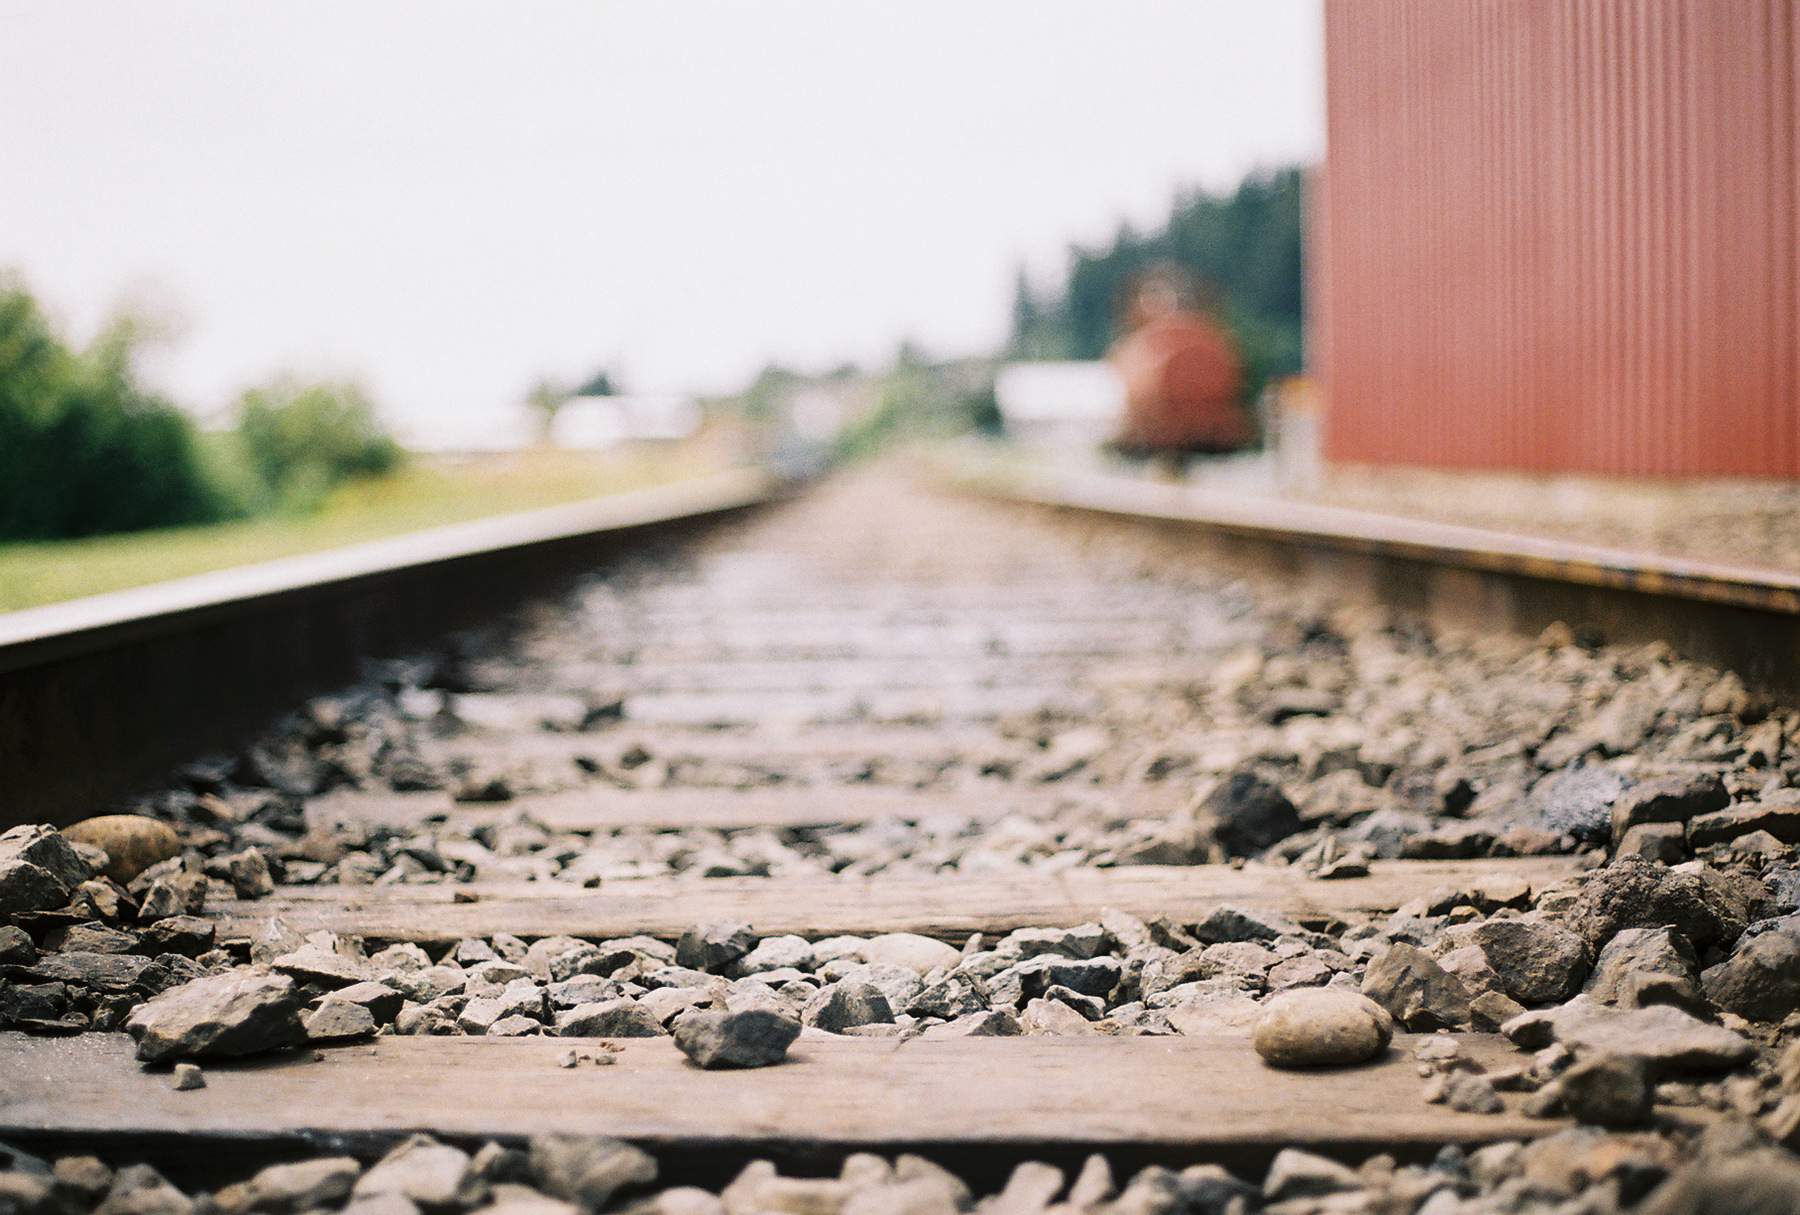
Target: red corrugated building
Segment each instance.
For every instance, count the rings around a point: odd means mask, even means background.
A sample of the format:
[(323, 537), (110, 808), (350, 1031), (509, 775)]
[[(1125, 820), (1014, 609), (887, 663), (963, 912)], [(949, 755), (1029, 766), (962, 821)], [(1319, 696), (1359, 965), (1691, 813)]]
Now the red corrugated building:
[(1800, 182), (1798, 0), (1325, 0), (1328, 154), (1313, 197), (1311, 348), (1327, 394), (1326, 457), (1341, 462), (1617, 474), (1800, 476), (1800, 257), (1795, 191)]

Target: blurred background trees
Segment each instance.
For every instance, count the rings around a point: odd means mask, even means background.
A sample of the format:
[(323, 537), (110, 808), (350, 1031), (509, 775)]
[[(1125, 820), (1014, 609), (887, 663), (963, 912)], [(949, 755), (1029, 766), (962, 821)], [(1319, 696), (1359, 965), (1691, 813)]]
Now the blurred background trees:
[(146, 334), (140, 321), (119, 317), (85, 350), (72, 350), (57, 335), (33, 296), (15, 278), (0, 279), (0, 539), (54, 539), (213, 521), (234, 513), (230, 495), (211, 474), (196, 428), (184, 413), (139, 385), (132, 371), (132, 357)]
[(1072, 248), (1064, 281), (1039, 293), (1021, 271), (1017, 281), (1007, 357), (1026, 360), (1099, 359), (1123, 332), (1125, 298), (1133, 283), (1148, 271), (1172, 265), (1202, 286), (1201, 306), (1225, 324), (1235, 340), (1246, 370), (1246, 399), (1254, 399), (1271, 377), (1298, 373), (1302, 365), (1303, 293), (1303, 170), (1291, 167), (1250, 175), (1228, 196), (1194, 190), (1177, 196), (1166, 225), (1142, 235), (1123, 225), (1109, 248)]
[(31, 292), (14, 276), (0, 277), (0, 541), (68, 539), (144, 529), (207, 523), (273, 511), (311, 508), (334, 486), (354, 477), (378, 475), (398, 466), (402, 449), (382, 428), (367, 397), (353, 383), (305, 383), (287, 376), (245, 393), (238, 403), (236, 430), (222, 434), (203, 434), (187, 414), (143, 385), (132, 364), (154, 331), (145, 319), (127, 314), (115, 318), (86, 349), (75, 350), (62, 339)]

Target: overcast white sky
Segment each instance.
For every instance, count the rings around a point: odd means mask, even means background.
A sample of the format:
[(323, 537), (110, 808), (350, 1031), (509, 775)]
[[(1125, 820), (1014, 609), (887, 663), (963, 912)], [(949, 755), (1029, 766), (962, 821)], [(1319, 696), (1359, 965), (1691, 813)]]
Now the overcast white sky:
[(1317, 159), (1323, 147), (1319, 0), (905, 0), (364, 3), (0, 2), (0, 267), (16, 269), (80, 340), (124, 297), (179, 314), (182, 335), (146, 366), (154, 380), (196, 413), (220, 412), (240, 389), (279, 370), (360, 376), (392, 420), (414, 435), (466, 433), (511, 411), (539, 375), (577, 379), (611, 362), (634, 390), (725, 392), (772, 359), (812, 370), (850, 359), (879, 366), (906, 336), (937, 357), (989, 351), (1005, 338), (1015, 266), (1025, 263), (1047, 282), (1072, 242), (1107, 241), (1121, 219), (1155, 223), (1181, 184), (1225, 188), (1255, 166)]

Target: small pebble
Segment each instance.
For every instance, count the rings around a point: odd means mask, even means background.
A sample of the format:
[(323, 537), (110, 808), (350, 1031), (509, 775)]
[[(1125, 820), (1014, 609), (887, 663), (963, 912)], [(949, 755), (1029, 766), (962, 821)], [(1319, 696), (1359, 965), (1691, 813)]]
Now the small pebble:
[(172, 1073), (173, 1088), (177, 1091), (186, 1091), (200, 1089), (207, 1086), (201, 1067), (191, 1062), (179, 1062), (174, 1065)]

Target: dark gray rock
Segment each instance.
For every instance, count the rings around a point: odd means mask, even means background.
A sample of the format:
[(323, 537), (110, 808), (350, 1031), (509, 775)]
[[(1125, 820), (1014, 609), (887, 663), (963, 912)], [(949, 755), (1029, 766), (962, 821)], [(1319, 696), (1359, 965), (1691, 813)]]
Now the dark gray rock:
[(0, 834), (0, 863), (19, 862), (31, 865), (45, 872), (63, 891), (65, 896), (81, 883), (94, 877), (98, 871), (91, 861), (81, 855), (74, 844), (53, 828), (43, 824), (21, 824)]
[(715, 921), (696, 924), (685, 931), (677, 944), (675, 961), (678, 966), (715, 974), (723, 974), (729, 966), (749, 953), (758, 944), (758, 937), (749, 924), (735, 921)]
[(1730, 880), (1711, 868), (1698, 873), (1677, 873), (1637, 857), (1621, 856), (1589, 877), (1564, 920), (1568, 927), (1583, 937), (1596, 955), (1621, 928), (1670, 926), (1683, 935), (1698, 951), (1714, 944), (1730, 945), (1742, 932), (1748, 921), (1743, 897)]
[(1564, 1112), (1581, 1122), (1615, 1128), (1641, 1125), (1649, 1119), (1654, 1101), (1654, 1075), (1649, 1058), (1634, 1054), (1605, 1054), (1576, 1063), (1557, 1080)]
[(168, 953), (194, 958), (212, 949), (216, 939), (216, 926), (212, 921), (193, 916), (175, 915), (158, 920), (138, 932), (144, 952), (152, 956)]
[(848, 978), (824, 987), (804, 1005), (801, 1016), (802, 1024), (837, 1033), (853, 1026), (893, 1022), (894, 1015), (887, 999), (878, 988), (865, 981)]
[(1396, 942), (1370, 962), (1366, 970), (1361, 993), (1383, 1007), (1402, 1026), (1416, 1033), (1467, 1026), (1470, 1014), (1469, 993), (1459, 978), (1443, 970), (1429, 954), (1414, 946)]
[(1754, 1021), (1779, 1021), (1800, 1007), (1800, 936), (1791, 931), (1768, 931), (1744, 935), (1729, 959), (1704, 971), (1700, 980), (1702, 991), (1717, 1006)]
[(1193, 926), (1191, 936), (1201, 944), (1237, 942), (1270, 942), (1284, 936), (1312, 936), (1287, 918), (1273, 912), (1222, 905), (1209, 912), (1205, 918)]
[(1044, 989), (1053, 986), (1063, 986), (1084, 995), (1104, 998), (1118, 985), (1123, 965), (1116, 959), (1106, 956), (1080, 961), (1047, 955), (1040, 960), (1044, 963), (1036, 973), (1037, 983), (1027, 983), (1028, 994), (1041, 994)]
[(1524, 920), (1492, 919), (1476, 926), (1472, 935), (1501, 981), (1507, 995), (1525, 1005), (1560, 1002), (1577, 993), (1588, 974), (1588, 952), (1583, 937), (1552, 924)]
[(1611, 814), (1612, 838), (1614, 842), (1622, 841), (1630, 827), (1641, 823), (1686, 822), (1698, 816), (1724, 809), (1732, 800), (1718, 773), (1708, 773), (1666, 777), (1639, 784), (1621, 795), (1613, 804)]
[(957, 971), (921, 989), (903, 1010), (912, 1016), (940, 1018), (948, 1021), (967, 1014), (981, 1011), (989, 1007), (990, 997), (986, 984), (976, 976)]
[(303, 1042), (307, 1033), (301, 1018), (302, 1002), (292, 980), (286, 976), (237, 971), (196, 979), (163, 993), (133, 1011), (125, 1027), (137, 1041), (137, 1057), (146, 1063), (181, 1057), (198, 1058), (253, 1054)]
[(1754, 1057), (1755, 1047), (1748, 1039), (1724, 1027), (1704, 1022), (1677, 1008), (1660, 1004), (1633, 1010), (1615, 1009), (1578, 997), (1558, 1007), (1531, 1011), (1506, 1023), (1500, 1032), (1521, 1049), (1536, 1050), (1558, 1041), (1579, 1051), (1643, 1055), (1662, 1068), (1687, 1071), (1720, 1071), (1743, 1063)]
[(1016, 930), (1002, 940), (1000, 947), (1003, 951), (1012, 951), (1024, 958), (1052, 954), (1079, 960), (1091, 959), (1104, 952), (1107, 939), (1107, 931), (1095, 922), (1068, 928), (1029, 928)]
[(1667, 928), (1632, 928), (1619, 931), (1600, 953), (1583, 991), (1588, 999), (1597, 1003), (1636, 1006), (1627, 1002), (1628, 987), (1639, 990), (1642, 975), (1665, 975), (1693, 982), (1698, 966), (1692, 948), (1684, 938)]
[(147, 979), (156, 964), (153, 959), (139, 955), (79, 952), (42, 955), (30, 969), (33, 974), (48, 980), (76, 985), (98, 992), (117, 994), (127, 994), (145, 989)]
[(298, 949), (274, 958), (270, 964), (273, 969), (301, 981), (329, 988), (337, 988), (371, 980), (374, 976), (373, 970), (355, 946), (329, 932), (321, 931), (310, 935)]
[(61, 983), (50, 982), (37, 984), (10, 984), (0, 990), (0, 1024), (40, 1033), (58, 1033), (81, 1032), (89, 1027), (88, 1019), (71, 1009), (68, 987)]
[(487, 1194), (487, 1184), (474, 1168), (471, 1158), (459, 1149), (439, 1142), (428, 1135), (414, 1135), (393, 1149), (355, 1181), (351, 1192), (354, 1202), (389, 1195), (400, 1195), (426, 1211), (473, 1207)]
[(15, 925), (0, 925), (0, 965), (16, 965), (29, 966), (36, 960), (38, 953), (29, 935)]
[(44, 942), (47, 950), (58, 951), (121, 954), (140, 954), (153, 957), (140, 946), (140, 939), (136, 934), (122, 931), (97, 923), (82, 923), (63, 927), (46, 935)]
[(258, 899), (273, 893), (275, 886), (266, 857), (257, 847), (249, 847), (226, 858), (232, 888), (239, 899)]
[(1788, 865), (1777, 865), (1764, 869), (1761, 879), (1769, 891), (1771, 910), (1778, 915), (1800, 909), (1800, 870)]
[(210, 883), (203, 873), (177, 871), (171, 874), (157, 876), (149, 883), (140, 903), (138, 920), (141, 925), (177, 915), (203, 916)]
[(1106, 1010), (1105, 1001), (1098, 997), (1085, 995), (1059, 985), (1053, 985), (1045, 988), (1042, 999), (1060, 1004), (1075, 1011), (1084, 1019), (1091, 1022), (1102, 1020)]
[(1304, 829), (1298, 810), (1279, 787), (1253, 770), (1242, 769), (1226, 777), (1200, 807), (1213, 820), (1215, 840), (1230, 854), (1247, 856), (1268, 847)]
[(766, 1009), (751, 1009), (741, 1012), (720, 1012), (693, 1010), (679, 1016), (672, 1025), (676, 1046), (702, 1068), (727, 1067), (760, 1067), (780, 1063), (802, 1028), (798, 1021)]
[(652, 1012), (632, 999), (622, 997), (599, 1002), (580, 1005), (557, 1014), (555, 1019), (556, 1033), (566, 1037), (649, 1037), (666, 1036), (667, 1032)]
[(49, 871), (25, 861), (12, 858), (0, 860), (0, 914), (9, 915), (57, 907), (66, 902), (71, 887), (56, 879)]
[(1630, 782), (1619, 773), (1607, 767), (1576, 762), (1540, 779), (1522, 804), (1518, 815), (1507, 816), (1508, 822), (1523, 822), (1559, 834), (1568, 834), (1586, 843), (1598, 843), (1610, 838), (1614, 803), (1630, 788)]
[(323, 1000), (318, 1008), (303, 1018), (308, 1039), (317, 1042), (350, 1040), (374, 1034), (376, 1027), (375, 1019), (367, 1007), (337, 998), (333, 995)]
[(540, 1135), (531, 1137), (528, 1146), (528, 1168), (533, 1179), (544, 1192), (594, 1213), (607, 1206), (616, 1193), (629, 1187), (651, 1184), (657, 1177), (657, 1164), (652, 1157), (631, 1145), (599, 1136)]
[(390, 1023), (398, 1013), (404, 1001), (404, 996), (392, 987), (382, 983), (370, 981), (339, 989), (331, 994), (330, 999), (344, 1001), (366, 1008), (377, 1025)]

